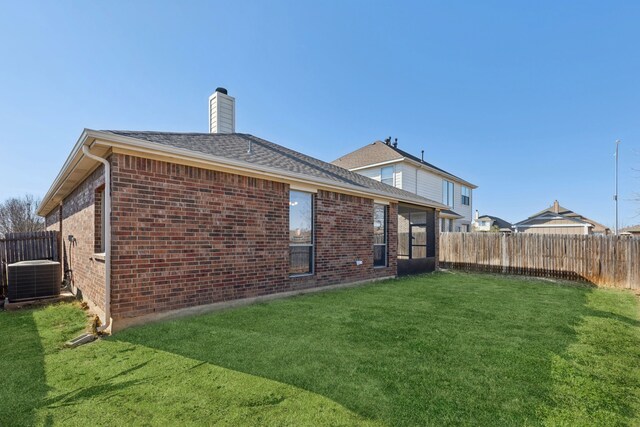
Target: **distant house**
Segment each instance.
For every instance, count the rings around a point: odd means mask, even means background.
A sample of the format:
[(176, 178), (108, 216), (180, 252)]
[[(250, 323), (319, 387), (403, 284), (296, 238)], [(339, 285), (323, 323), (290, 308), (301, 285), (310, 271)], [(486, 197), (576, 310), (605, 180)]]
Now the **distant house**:
[(620, 231), (620, 235), (625, 235), (629, 236), (640, 237), (640, 224), (637, 225), (623, 228)]
[(333, 164), (376, 180), (432, 200), (440, 201), (449, 208), (439, 210), (439, 219), (440, 231), (459, 231), (466, 232), (471, 231), (472, 215), (472, 192), (477, 186), (465, 180), (402, 150), (397, 147), (397, 140), (392, 145), (390, 137), (385, 141), (376, 141), (334, 160)]
[(586, 217), (561, 206), (557, 200), (550, 207), (539, 212), (533, 215), (528, 218), (513, 225), (514, 232), (519, 233), (554, 234), (577, 234), (581, 235), (592, 234), (610, 234), (611, 230), (607, 227)]
[(476, 232), (493, 232), (512, 233), (512, 224), (496, 216), (488, 215), (479, 216), (478, 210), (476, 211), (472, 229)]

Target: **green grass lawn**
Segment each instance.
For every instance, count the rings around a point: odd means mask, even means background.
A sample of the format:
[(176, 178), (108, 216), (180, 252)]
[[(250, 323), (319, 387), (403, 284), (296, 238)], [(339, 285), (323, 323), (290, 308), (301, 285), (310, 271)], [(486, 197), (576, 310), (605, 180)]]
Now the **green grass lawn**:
[(76, 349), (62, 349), (63, 342), (83, 331), (88, 320), (78, 306), (66, 304), (21, 312), (0, 312), (0, 425), (215, 425), (640, 425), (640, 323), (638, 298), (629, 292), (557, 284), (531, 279), (455, 273), (440, 273), (309, 295), (130, 329)]

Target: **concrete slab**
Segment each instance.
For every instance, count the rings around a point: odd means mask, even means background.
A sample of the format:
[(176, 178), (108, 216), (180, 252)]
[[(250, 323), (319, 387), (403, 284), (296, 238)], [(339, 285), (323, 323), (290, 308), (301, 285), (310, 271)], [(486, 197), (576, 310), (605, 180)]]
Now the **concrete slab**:
[(6, 310), (17, 310), (27, 308), (39, 307), (57, 303), (62, 302), (68, 302), (73, 301), (77, 298), (69, 291), (63, 291), (59, 296), (43, 298), (31, 300), (26, 300), (22, 301), (12, 302), (5, 301), (4, 308)]

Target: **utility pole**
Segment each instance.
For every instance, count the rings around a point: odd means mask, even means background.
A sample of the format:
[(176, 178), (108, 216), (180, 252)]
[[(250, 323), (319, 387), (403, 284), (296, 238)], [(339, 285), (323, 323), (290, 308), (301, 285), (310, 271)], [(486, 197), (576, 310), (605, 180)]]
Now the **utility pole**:
[(618, 167), (619, 153), (619, 149), (620, 139), (615, 141), (616, 146), (615, 155), (615, 193), (614, 197), (615, 205), (615, 234), (617, 237), (619, 231), (618, 222), (619, 215), (618, 214)]

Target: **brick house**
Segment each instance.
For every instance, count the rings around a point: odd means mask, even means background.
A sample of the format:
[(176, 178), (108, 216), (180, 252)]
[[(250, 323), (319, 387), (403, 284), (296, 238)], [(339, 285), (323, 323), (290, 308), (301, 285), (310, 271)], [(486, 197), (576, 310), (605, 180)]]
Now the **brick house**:
[[(204, 310), (235, 301), (260, 298), (275, 294), (288, 294), (319, 287), (375, 280), (398, 276), (398, 262), (407, 264), (407, 271), (429, 271), (436, 268), (438, 211), (446, 206), (248, 134), (235, 133), (235, 100), (220, 88), (210, 98), (210, 133), (181, 133), (84, 130), (42, 202), (38, 213), (46, 218), (47, 230), (61, 230), (72, 273), (72, 286), (101, 318), (103, 329), (112, 332), (130, 325), (163, 317)], [(399, 235), (410, 236), (415, 250), (413, 259), (397, 260)]]

